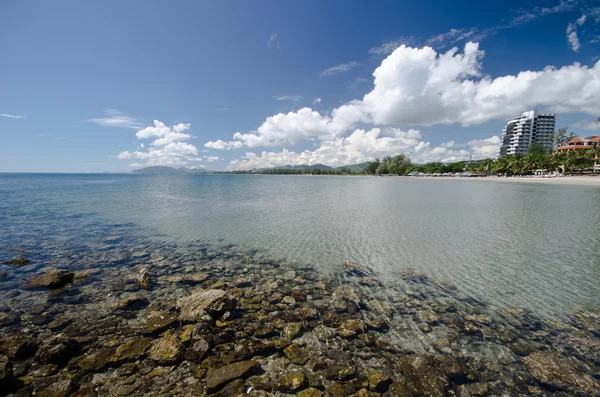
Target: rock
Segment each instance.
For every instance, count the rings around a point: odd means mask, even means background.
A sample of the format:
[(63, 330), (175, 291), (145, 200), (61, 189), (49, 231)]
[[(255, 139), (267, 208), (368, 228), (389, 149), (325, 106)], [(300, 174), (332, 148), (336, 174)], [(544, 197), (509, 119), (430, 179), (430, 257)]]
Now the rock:
[(301, 365), (305, 363), (309, 359), (307, 350), (303, 348), (296, 346), (298, 345), (291, 344), (283, 350), (286, 356), (292, 363)]
[(4, 326), (8, 326), (16, 324), (20, 322), (20, 318), (18, 316), (12, 315), (8, 313), (0, 312), (0, 327)]
[(523, 360), (532, 376), (539, 382), (544, 385), (560, 390), (569, 391), (574, 391), (581, 390), (591, 395), (596, 395), (600, 394), (600, 384), (588, 375), (578, 371), (568, 358), (553, 352), (535, 352), (524, 358)]
[(42, 379), (40, 386), (36, 385), (36, 390), (34, 394), (37, 397), (65, 397), (70, 395), (74, 388), (74, 383), (69, 375), (58, 375)]
[(153, 341), (148, 355), (149, 358), (163, 365), (171, 365), (177, 363), (183, 359), (184, 352), (184, 348), (177, 337), (172, 336), (168, 336)]
[(304, 320), (313, 320), (318, 318), (319, 314), (316, 308), (308, 306), (304, 306), (299, 309), (298, 310), (298, 317)]
[(150, 289), (151, 283), (151, 278), (149, 272), (147, 268), (142, 268), (135, 277), (136, 280), (141, 288), (146, 290)]
[(74, 273), (66, 270), (50, 270), (44, 274), (34, 277), (27, 282), (26, 285), (28, 287), (43, 287), (52, 289), (56, 289), (61, 287), (73, 281)]
[(204, 339), (200, 339), (192, 342), (192, 345), (186, 350), (185, 355), (185, 359), (189, 361), (198, 363), (202, 361), (206, 354), (210, 349), (210, 344)]
[(214, 319), (219, 319), (226, 311), (235, 310), (238, 301), (232, 296), (222, 290), (211, 289), (197, 292), (187, 297), (183, 298), (178, 301), (177, 306), (180, 310), (180, 320), (188, 322), (199, 322), (206, 313)]
[(395, 382), (394, 381), (389, 388), (388, 392), (384, 393), (383, 396), (386, 397), (414, 397), (414, 395), (410, 389), (405, 385), (401, 383)]
[(413, 390), (418, 395), (423, 395), (432, 397), (439, 396), (446, 396), (445, 390), (449, 383), (444, 373), (438, 368), (433, 365), (433, 358), (426, 356), (407, 356), (400, 359), (400, 367), (408, 379)]
[(340, 384), (338, 382), (326, 387), (326, 395), (329, 397), (344, 397), (345, 393), (344, 391), (344, 387)]
[(325, 378), (332, 380), (346, 380), (352, 378), (356, 375), (356, 371), (354, 367), (347, 364), (332, 364), (325, 368), (324, 373)]
[(154, 335), (159, 334), (165, 330), (173, 326), (177, 323), (177, 319), (175, 315), (167, 312), (158, 312), (154, 311), (156, 312), (151, 312), (144, 317), (146, 318), (142, 321), (140, 332), (144, 335)]
[(31, 261), (23, 257), (16, 257), (8, 261), (3, 262), (3, 264), (11, 265), (19, 267), (27, 264)]
[(261, 326), (255, 331), (254, 336), (258, 338), (266, 338), (275, 335), (276, 333), (273, 327), (269, 326)]
[(218, 368), (209, 370), (206, 375), (206, 385), (208, 389), (214, 389), (234, 379), (240, 378), (256, 368), (260, 367), (260, 363), (256, 361), (241, 361)]
[(354, 276), (363, 277), (373, 276), (373, 271), (369, 268), (365, 266), (363, 266), (355, 262), (353, 262), (346, 260), (344, 263), (344, 269), (346, 273)]
[(286, 373), (275, 380), (275, 389), (279, 391), (289, 391), (293, 392), (302, 389), (306, 385), (307, 381), (306, 377), (304, 373), (299, 371)]
[(344, 321), (337, 330), (336, 333), (341, 336), (347, 338), (355, 337), (360, 333), (365, 332), (365, 327), (364, 323), (360, 320), (354, 319), (350, 319)]
[(390, 377), (380, 372), (373, 370), (368, 370), (366, 374), (369, 382), (369, 387), (368, 385), (369, 390), (381, 393), (387, 391), (389, 387), (392, 382)]
[(4, 353), (9, 359), (24, 359), (35, 353), (38, 347), (39, 343), (37, 340), (30, 336), (25, 334), (18, 334), (5, 337), (0, 339), (0, 352)]
[(60, 333), (43, 342), (40, 346), (36, 354), (34, 359), (39, 362), (46, 364), (51, 364), (64, 365), (75, 355), (78, 349), (78, 343), (73, 339), (63, 333)]
[(296, 302), (302, 302), (306, 301), (306, 297), (303, 292), (299, 290), (295, 290), (292, 295), (292, 296)]
[(240, 396), (245, 394), (245, 384), (244, 380), (240, 379), (235, 379), (226, 385), (218, 392), (213, 397), (225, 397)]
[(419, 320), (429, 325), (437, 324), (440, 320), (439, 316), (434, 312), (431, 310), (420, 310), (416, 312), (419, 319)]
[(79, 367), (85, 371), (100, 371), (107, 367), (111, 360), (115, 351), (114, 349), (101, 349), (86, 354), (77, 364)]
[(148, 303), (147, 299), (142, 296), (131, 296), (122, 299), (112, 305), (112, 310), (122, 310), (126, 309), (131, 310), (138, 309)]
[(8, 274), (6, 273), (0, 273), (0, 280), (6, 279), (8, 278)]
[(130, 338), (132, 339), (125, 340), (117, 349), (112, 358), (112, 362), (119, 362), (132, 361), (136, 360), (145, 353), (145, 352), (150, 345), (151, 341), (149, 338)]
[(5, 387), (11, 382), (13, 375), (12, 364), (8, 360), (7, 356), (0, 356), (0, 390), (6, 390)]
[(302, 328), (302, 323), (298, 322), (292, 322), (294, 323), (289, 323), (284, 326), (283, 328), (282, 335), (286, 338), (292, 340), (297, 336), (299, 335)]
[(317, 389), (312, 387), (310, 387), (297, 393), (296, 394), (297, 397), (321, 397), (322, 393)]

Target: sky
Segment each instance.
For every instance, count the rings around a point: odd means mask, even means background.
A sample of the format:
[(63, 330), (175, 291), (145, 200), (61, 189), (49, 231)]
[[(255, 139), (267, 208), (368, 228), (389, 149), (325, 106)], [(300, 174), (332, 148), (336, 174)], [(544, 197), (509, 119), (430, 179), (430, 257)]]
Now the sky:
[(0, 172), (126, 172), (152, 164), (225, 171), (304, 164), (348, 165), (403, 152), (415, 163), (494, 158), (505, 122), (530, 109), (556, 114), (557, 128), (565, 126), (581, 136), (600, 134), (599, 126), (593, 122), (600, 114), (600, 0), (515, 1), (491, 2), (456, 0), (450, 7), (447, 1), (260, 1), (46, 1), (11, 0), (0, 2)]

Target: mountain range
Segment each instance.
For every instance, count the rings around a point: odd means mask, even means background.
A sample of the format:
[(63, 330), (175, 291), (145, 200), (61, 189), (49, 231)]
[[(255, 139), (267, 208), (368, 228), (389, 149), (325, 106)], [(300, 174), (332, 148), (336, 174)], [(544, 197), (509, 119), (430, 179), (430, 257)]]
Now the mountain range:
[[(166, 166), (152, 166), (130, 171), (134, 174), (204, 174), (227, 173), (223, 171), (216, 171), (201, 169), (194, 169), (183, 167), (178, 168)], [(353, 172), (360, 172), (365, 167), (367, 163), (361, 163), (359, 164), (355, 164), (338, 167), (331, 167), (323, 164), (305, 165), (289, 165), (274, 167), (268, 169), (291, 169), (295, 170), (312, 169), (344, 169)], [(263, 169), (255, 169), (254, 171), (259, 171)]]

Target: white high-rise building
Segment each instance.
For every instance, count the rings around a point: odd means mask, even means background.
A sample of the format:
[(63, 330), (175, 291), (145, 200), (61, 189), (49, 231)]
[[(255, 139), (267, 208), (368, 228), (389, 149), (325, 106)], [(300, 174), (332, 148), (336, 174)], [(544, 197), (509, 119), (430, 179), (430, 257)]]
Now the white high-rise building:
[(532, 110), (523, 113), (522, 115), (511, 120), (503, 130), (502, 142), (498, 153), (498, 157), (520, 153), (522, 154), (527, 153), (529, 146), (533, 143), (538, 143), (544, 146), (549, 153), (553, 148), (553, 141), (552, 137), (555, 127), (555, 115), (551, 114), (538, 114), (536, 111)]

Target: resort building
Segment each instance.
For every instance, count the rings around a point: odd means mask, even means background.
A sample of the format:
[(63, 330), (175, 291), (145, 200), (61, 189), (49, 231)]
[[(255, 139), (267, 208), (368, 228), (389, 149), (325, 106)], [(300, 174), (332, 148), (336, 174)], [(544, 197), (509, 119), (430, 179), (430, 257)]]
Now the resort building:
[(526, 112), (510, 121), (503, 130), (502, 140), (497, 157), (502, 157), (506, 155), (511, 155), (519, 153), (523, 154), (527, 153), (529, 146), (533, 143), (538, 143), (544, 146), (548, 152), (552, 151), (553, 145), (553, 141), (552, 137), (555, 129), (555, 116), (552, 114), (538, 114), (536, 111), (532, 110)]
[[(559, 152), (567, 152), (573, 150), (590, 150), (596, 148), (600, 146), (600, 135), (598, 136), (589, 136), (584, 138), (576, 137), (568, 141), (566, 145), (557, 148), (556, 151)], [(600, 172), (600, 158), (597, 154), (594, 159), (594, 172)]]

